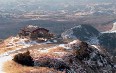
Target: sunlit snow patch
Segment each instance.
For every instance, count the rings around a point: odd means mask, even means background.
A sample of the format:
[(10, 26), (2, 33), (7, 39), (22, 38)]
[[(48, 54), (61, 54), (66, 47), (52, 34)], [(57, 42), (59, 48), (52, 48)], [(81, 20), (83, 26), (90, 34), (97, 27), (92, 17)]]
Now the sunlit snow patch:
[(10, 60), (12, 60), (12, 57), (10, 56), (3, 56), (5, 57), (1, 57), (0, 60), (0, 73), (6, 73), (3, 71), (3, 67), (4, 63)]

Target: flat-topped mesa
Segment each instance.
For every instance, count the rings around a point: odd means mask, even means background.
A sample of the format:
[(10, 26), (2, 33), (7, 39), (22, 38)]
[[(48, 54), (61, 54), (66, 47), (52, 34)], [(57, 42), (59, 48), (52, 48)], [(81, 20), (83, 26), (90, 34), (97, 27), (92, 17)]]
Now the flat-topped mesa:
[(39, 27), (37, 26), (29, 25), (23, 28), (19, 31), (19, 37), (22, 38), (36, 39), (40, 39), (41, 38), (45, 39), (49, 39), (53, 38), (54, 35), (51, 33), (50, 33), (48, 29)]

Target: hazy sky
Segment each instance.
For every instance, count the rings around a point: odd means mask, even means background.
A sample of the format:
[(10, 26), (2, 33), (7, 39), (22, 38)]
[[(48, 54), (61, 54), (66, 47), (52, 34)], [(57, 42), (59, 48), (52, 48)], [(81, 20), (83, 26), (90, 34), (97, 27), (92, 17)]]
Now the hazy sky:
[(38, 4), (38, 3), (42, 5), (46, 4), (50, 4), (53, 5), (51, 4), (61, 3), (65, 3), (65, 4), (69, 3), (73, 5), (73, 3), (76, 3), (77, 5), (81, 3), (87, 4), (90, 3), (94, 3), (101, 2), (99, 3), (106, 2), (111, 2), (116, 3), (116, 0), (0, 0), (0, 6), (6, 5), (5, 6), (7, 7), (8, 4), (13, 5), (19, 4), (17, 5), (22, 4), (29, 4), (27, 3), (32, 4)]
[(19, 2), (23, 1), (27, 2), (25, 1), (29, 2), (28, 1), (30, 2), (37, 1), (50, 1), (48, 2), (54, 1), (58, 2), (59, 1), (70, 1), (83, 2), (106, 2), (104, 1), (109, 2), (114, 1), (115, 3), (116, 0), (0, 0), (0, 2), (7, 3), (8, 2), (21, 1)]

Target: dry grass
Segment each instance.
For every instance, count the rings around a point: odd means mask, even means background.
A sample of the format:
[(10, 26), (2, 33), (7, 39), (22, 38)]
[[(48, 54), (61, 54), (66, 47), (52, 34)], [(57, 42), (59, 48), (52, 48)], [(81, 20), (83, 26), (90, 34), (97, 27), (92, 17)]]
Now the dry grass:
[(9, 37), (9, 38), (1, 42), (3, 43), (0, 43), (0, 54), (2, 54), (8, 51), (16, 49), (16, 47), (8, 47), (8, 41), (9, 43), (12, 37)]
[(5, 47), (5, 43), (0, 43), (0, 48), (4, 48)]
[(7, 52), (9, 50), (13, 50), (13, 48), (6, 48), (6, 44), (3, 42), (4, 43), (0, 43), (0, 54)]
[(16, 49), (16, 47), (7, 47), (5, 43), (1, 43), (0, 46), (0, 54), (2, 54), (8, 51)]
[[(6, 52), (11, 50), (15, 50), (17, 48), (22, 48), (24, 46), (19, 45), (17, 46), (7, 47), (7, 44), (3, 42), (3, 43), (0, 44), (0, 54), (2, 54)], [(29, 50), (32, 49), (37, 49), (42, 48), (46, 48), (54, 46), (56, 46), (56, 44), (43, 44), (39, 45), (35, 45), (27, 48), (23, 50), (20, 51), (23, 51), (27, 49)]]
[(23, 66), (14, 62), (15, 61), (9, 61), (5, 63), (4, 66), (4, 71), (7, 73), (62, 73), (64, 72), (53, 70), (55, 69), (44, 67), (31, 67)]
[(43, 50), (38, 51), (38, 49), (30, 50), (31, 54), (31, 56), (35, 59), (42, 57), (57, 58), (55, 59), (60, 58), (61, 58), (67, 55), (70, 55), (71, 53), (62, 47), (55, 46), (57, 47), (49, 48), (45, 48), (45, 51)]
[(39, 44), (41, 45), (36, 45), (29, 47), (27, 48), (29, 49), (33, 49), (31, 48), (35, 49), (46, 48), (58, 45), (56, 44)]
[(10, 50), (13, 50), (13, 48), (6, 48), (8, 49), (4, 48), (1, 48), (0, 50), (0, 54), (2, 54)]
[(52, 49), (51, 47), (49, 51), (52, 52), (67, 52), (67, 50), (62, 47), (53, 47)]
[[(17, 62), (11, 61), (9, 61), (5, 63), (4, 66), (4, 71), (7, 73), (66, 73), (64, 72), (59, 71), (52, 69), (54, 68), (42, 67), (33, 67), (23, 66), (19, 64), (15, 63)], [(62, 54), (58, 54), (53, 52), (59, 52), (68, 53), (64, 48), (60, 47), (53, 47), (52, 49), (52, 46), (56, 46), (58, 44), (44, 44), (40, 45), (35, 45), (28, 48), (26, 48), (31, 51), (32, 50), (31, 54), (34, 54), (35, 51), (36, 57), (35, 55), (36, 59), (38, 57), (46, 57), (59, 58), (60, 56), (60, 58), (64, 55)], [(40, 53), (36, 50), (38, 50), (44, 48), (42, 49), (46, 48), (47, 49), (49, 47), (51, 47), (48, 52)], [(27, 49), (24, 50), (25, 49), (21, 50), (22, 52), (26, 50)]]

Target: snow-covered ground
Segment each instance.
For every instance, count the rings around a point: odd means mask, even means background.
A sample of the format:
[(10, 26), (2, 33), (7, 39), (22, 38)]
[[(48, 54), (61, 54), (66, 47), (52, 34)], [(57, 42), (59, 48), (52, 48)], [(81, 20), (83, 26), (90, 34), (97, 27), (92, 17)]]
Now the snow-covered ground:
[[(28, 38), (21, 39), (23, 38), (16, 37), (12, 37), (8, 38), (8, 39), (4, 41), (5, 45), (6, 46), (2, 48), (7, 48), (5, 49), (10, 48), (15, 48), (13, 49), (21, 48), (25, 48), (35, 45), (45, 44), (49, 43), (53, 43), (54, 42), (47, 41), (39, 43), (35, 41), (27, 39)], [(56, 41), (55, 40), (55, 42), (56, 42)]]
[(3, 56), (5, 57), (0, 57), (0, 73), (5, 73), (3, 70), (3, 66), (6, 61), (12, 60), (12, 57), (10, 56)]
[(113, 31), (111, 30), (107, 31), (101, 33), (116, 33), (116, 30)]
[(17, 49), (6, 52), (0, 55), (0, 73), (6, 73), (3, 71), (3, 67), (4, 63), (13, 59), (13, 57), (11, 56), (9, 56), (22, 48), (17, 48)]
[(49, 52), (49, 49), (44, 48), (46, 49), (41, 49), (41, 47), (38, 51), (42, 53), (46, 53)]
[(12, 37), (11, 40), (10, 40), (7, 42), (8, 46), (19, 46), (28, 47), (35, 44), (39, 44), (35, 41), (30, 41), (27, 39), (26, 38), (22, 39), (18, 37)]
[(60, 44), (59, 47), (62, 47), (66, 49), (72, 49), (66, 45), (68, 44)]

